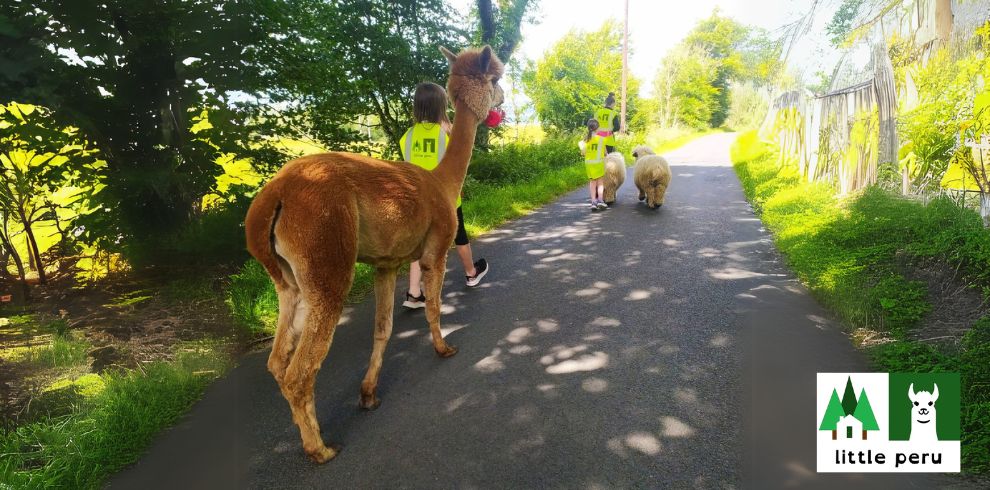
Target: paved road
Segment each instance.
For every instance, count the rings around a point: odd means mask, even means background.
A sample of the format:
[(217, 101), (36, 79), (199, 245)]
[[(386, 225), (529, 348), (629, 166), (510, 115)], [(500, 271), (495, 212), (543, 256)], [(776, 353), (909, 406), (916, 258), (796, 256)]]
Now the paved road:
[(162, 436), (144, 459), (115, 478), (110, 488), (624, 488), (928, 488), (942, 481), (882, 475), (874, 478), (816, 475), (814, 459), (815, 373), (819, 371), (862, 371), (868, 366), (837, 327), (782, 265), (759, 221), (753, 216), (727, 158), (732, 134), (708, 136), (668, 155), (675, 173), (665, 208), (653, 212), (638, 204), (630, 175), (614, 208), (596, 214), (586, 210), (586, 190), (577, 191), (474, 242), (475, 254), (489, 258), (493, 270), (482, 287), (467, 291), (456, 269), (445, 287), (445, 331), (460, 353), (447, 361), (434, 356), (423, 313), (398, 312), (380, 381), (381, 408), (368, 414), (357, 409), (358, 392), (371, 350), (372, 301), (355, 306), (341, 325), (317, 383), (317, 410), (325, 437), (345, 448), (338, 458), (320, 467), (305, 458), (287, 406), (265, 366), (266, 353), (253, 354), (211, 388), (183, 422)]

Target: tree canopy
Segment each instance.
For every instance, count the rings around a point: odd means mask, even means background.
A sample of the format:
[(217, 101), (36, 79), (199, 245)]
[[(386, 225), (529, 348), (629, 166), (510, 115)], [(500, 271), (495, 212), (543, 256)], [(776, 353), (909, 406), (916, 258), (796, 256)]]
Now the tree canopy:
[(718, 127), (724, 124), (729, 115), (731, 86), (733, 82), (751, 82), (757, 85), (772, 84), (783, 68), (779, 59), (781, 43), (772, 39), (765, 30), (748, 27), (720, 14), (717, 8), (711, 16), (699, 22), (688, 34), (664, 59), (654, 79), (654, 92), (656, 96), (659, 123), (667, 125), (680, 124), (695, 128)]
[[(212, 159), (218, 148), (242, 152), (251, 147), (249, 139), (253, 110), (242, 101), (245, 95), (262, 95), (271, 81), (271, 68), (260, 55), (275, 43), (271, 31), (276, 2), (202, 0), (182, 2), (151, 1), (69, 2), (43, 0), (7, 2), (0, 18), (0, 91), (12, 100), (52, 108), (51, 116), (62, 125), (75, 127), (95, 144), (107, 162), (107, 208), (114, 216), (104, 221), (116, 229), (105, 230), (108, 236), (149, 236), (171, 231), (185, 223), (196, 210), (196, 202), (216, 177)], [(189, 118), (205, 108), (224, 113), (225, 124), (214, 124), (209, 144), (189, 136)]]
[[(622, 66), (622, 27), (617, 21), (607, 20), (598, 31), (588, 32), (572, 30), (553, 46), (541, 59), (527, 67), (523, 75), (523, 82), (526, 92), (532, 100), (539, 119), (545, 128), (565, 131), (583, 127), (595, 108), (601, 105), (609, 92), (617, 92), (621, 84)], [(639, 80), (629, 76), (627, 93), (636, 95), (639, 90)], [(630, 96), (627, 103), (627, 112), (631, 118), (636, 110), (636, 96)]]

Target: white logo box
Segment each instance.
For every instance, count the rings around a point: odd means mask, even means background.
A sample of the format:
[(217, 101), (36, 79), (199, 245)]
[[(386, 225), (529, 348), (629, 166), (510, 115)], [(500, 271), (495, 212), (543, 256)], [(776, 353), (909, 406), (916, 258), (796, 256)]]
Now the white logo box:
[[(885, 373), (818, 373), (816, 391), (816, 414), (814, 427), (817, 446), (817, 471), (824, 473), (836, 472), (847, 473), (909, 473), (931, 472), (942, 473), (959, 472), (961, 464), (961, 446), (959, 441), (918, 442), (889, 440), (889, 375)], [(851, 378), (855, 394), (858, 400), (864, 388), (880, 430), (869, 431), (865, 441), (856, 433), (852, 439), (846, 439), (844, 434), (838, 434), (838, 440), (832, 440), (832, 431), (819, 429), (834, 389), (841, 400), (848, 378)]]

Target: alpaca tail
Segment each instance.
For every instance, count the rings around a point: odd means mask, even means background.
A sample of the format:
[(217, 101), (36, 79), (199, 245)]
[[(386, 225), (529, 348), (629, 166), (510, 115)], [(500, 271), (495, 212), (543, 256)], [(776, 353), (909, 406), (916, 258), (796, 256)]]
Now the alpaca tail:
[(275, 228), (283, 206), (278, 194), (270, 189), (263, 188), (256, 196), (249, 209), (245, 221), (245, 227), (247, 247), (252, 256), (263, 265), (271, 277), (276, 286), (286, 286), (286, 281), (279, 263), (279, 258), (275, 250)]

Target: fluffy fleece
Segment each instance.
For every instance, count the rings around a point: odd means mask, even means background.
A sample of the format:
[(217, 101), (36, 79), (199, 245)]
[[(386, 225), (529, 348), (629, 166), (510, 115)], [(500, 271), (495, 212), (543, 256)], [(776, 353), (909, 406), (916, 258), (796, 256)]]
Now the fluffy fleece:
[(634, 172), (634, 182), (639, 192), (639, 201), (646, 201), (647, 206), (654, 209), (663, 205), (666, 191), (670, 183), (672, 174), (668, 162), (661, 156), (657, 155), (647, 146), (638, 146), (632, 151), (636, 161)]
[(605, 156), (605, 164), (604, 185), (603, 200), (608, 204), (613, 204), (616, 200), (617, 190), (623, 185), (626, 175), (626, 171), (625, 160), (622, 154), (618, 152), (612, 152)]

